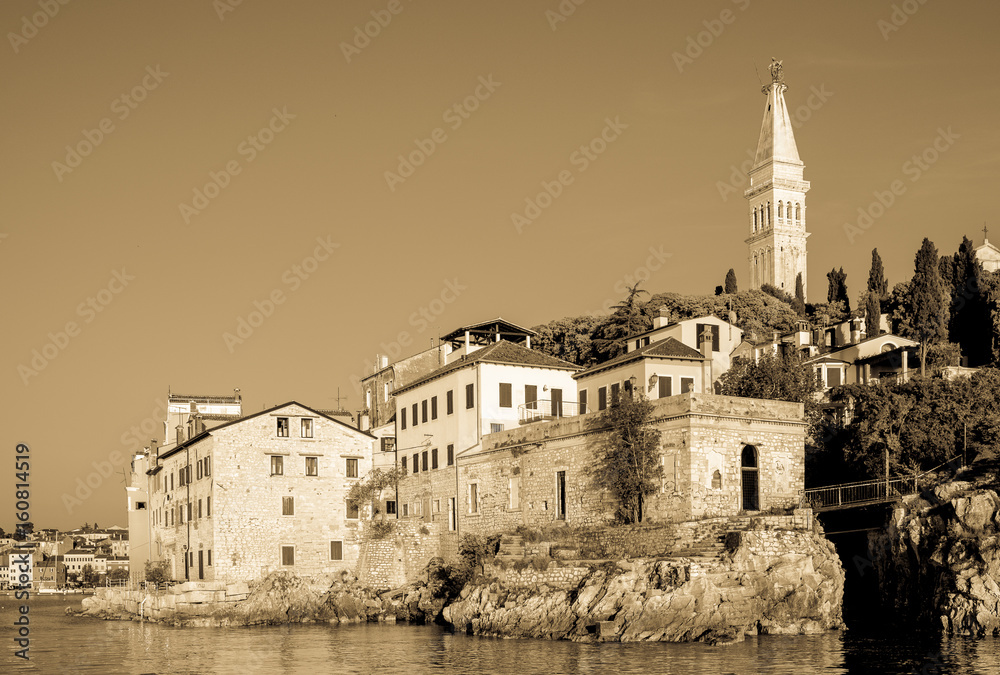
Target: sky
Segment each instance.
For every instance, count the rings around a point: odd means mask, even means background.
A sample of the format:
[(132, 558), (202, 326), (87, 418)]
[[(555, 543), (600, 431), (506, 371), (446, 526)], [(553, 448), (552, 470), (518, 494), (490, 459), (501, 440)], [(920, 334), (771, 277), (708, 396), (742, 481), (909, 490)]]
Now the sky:
[(422, 0), (134, 1), (7, 0), (0, 5), (3, 141), (0, 168), (0, 292), (5, 309), (0, 394), (3, 410), (0, 527), (15, 525), (15, 446), (30, 447), (30, 517), (37, 527), (126, 524), (123, 476), (131, 452), (147, 443), (168, 392), (225, 395), (240, 387), (247, 413), (294, 399), (317, 408), (362, 407), (356, 384), (379, 354), (405, 357), (455, 327), (499, 316), (525, 326), (602, 310), (638, 279), (650, 291), (710, 295), (732, 267), (745, 285), (748, 208), (742, 196), (763, 113), (762, 81), (772, 57), (782, 60), (798, 147), (811, 188), (807, 203), (809, 300), (825, 301), (826, 271), (843, 266), (852, 302), (865, 282), (874, 246), (882, 255), (890, 285), (912, 277), (914, 254), (926, 236), (950, 254), (965, 234), (980, 245), (987, 222), (1000, 238), (995, 189), (1000, 174), (998, 4), (989, 2), (712, 0), (708, 2), (507, 0), (495, 3)]

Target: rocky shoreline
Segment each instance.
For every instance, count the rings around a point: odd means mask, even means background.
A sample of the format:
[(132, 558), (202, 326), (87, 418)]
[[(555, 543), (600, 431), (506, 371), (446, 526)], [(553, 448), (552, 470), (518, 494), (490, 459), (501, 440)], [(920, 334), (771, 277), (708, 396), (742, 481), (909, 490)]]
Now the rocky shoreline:
[(543, 564), (493, 559), (476, 568), (474, 575), (461, 567), (452, 568), (435, 558), (414, 582), (390, 591), (373, 592), (347, 573), (302, 579), (287, 573), (275, 573), (251, 586), (221, 590), (198, 589), (195, 581), (159, 593), (155, 603), (136, 590), (104, 589), (87, 601), (79, 615), (114, 620), (140, 618), (183, 626), (241, 626), (291, 623), (437, 622), (471, 634), (504, 637), (527, 637), (581, 641), (703, 641), (719, 644), (741, 641), (747, 634), (804, 634), (842, 628), (843, 569), (832, 544), (818, 531), (775, 529), (758, 523), (755, 528), (727, 533), (718, 550), (697, 555), (596, 560), (549, 559)]

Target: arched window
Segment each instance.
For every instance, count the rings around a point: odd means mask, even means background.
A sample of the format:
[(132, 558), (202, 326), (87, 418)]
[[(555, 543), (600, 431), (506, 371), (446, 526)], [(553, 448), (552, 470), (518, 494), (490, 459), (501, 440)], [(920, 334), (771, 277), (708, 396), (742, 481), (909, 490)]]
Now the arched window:
[(784, 217), (784, 213), (783, 202), (779, 200), (777, 210), (777, 216), (779, 220), (779, 221)]
[(720, 472), (717, 468), (714, 472), (712, 476), (711, 485), (712, 489), (722, 489), (722, 477)]
[(799, 203), (796, 203), (795, 208), (795, 220), (800, 222), (801, 218), (801, 211)]
[(742, 508), (746, 511), (755, 511), (760, 510), (759, 491), (758, 453), (754, 445), (745, 445), (742, 451), (741, 456), (742, 500)]
[(769, 201), (766, 206), (766, 221), (768, 226), (772, 226), (772, 216), (771, 205)]
[(756, 207), (753, 211), (752, 222), (752, 232), (756, 232), (758, 223), (758, 213)]

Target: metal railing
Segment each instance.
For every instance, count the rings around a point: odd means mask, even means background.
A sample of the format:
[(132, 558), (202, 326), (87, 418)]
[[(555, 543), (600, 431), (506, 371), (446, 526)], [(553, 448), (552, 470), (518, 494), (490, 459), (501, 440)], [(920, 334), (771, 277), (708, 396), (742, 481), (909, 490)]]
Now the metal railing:
[(519, 423), (528, 423), (559, 418), (576, 416), (581, 414), (581, 406), (578, 402), (568, 401), (540, 400), (519, 405)]

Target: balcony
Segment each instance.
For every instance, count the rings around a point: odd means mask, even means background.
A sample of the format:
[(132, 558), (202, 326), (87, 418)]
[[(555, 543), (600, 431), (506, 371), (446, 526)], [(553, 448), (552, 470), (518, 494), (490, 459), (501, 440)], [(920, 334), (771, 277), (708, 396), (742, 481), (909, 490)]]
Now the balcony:
[(588, 412), (582, 409), (579, 403), (571, 401), (563, 401), (539, 400), (529, 403), (523, 404), (518, 407), (518, 418), (520, 424), (527, 424), (542, 421), (547, 421), (559, 418), (576, 416)]

